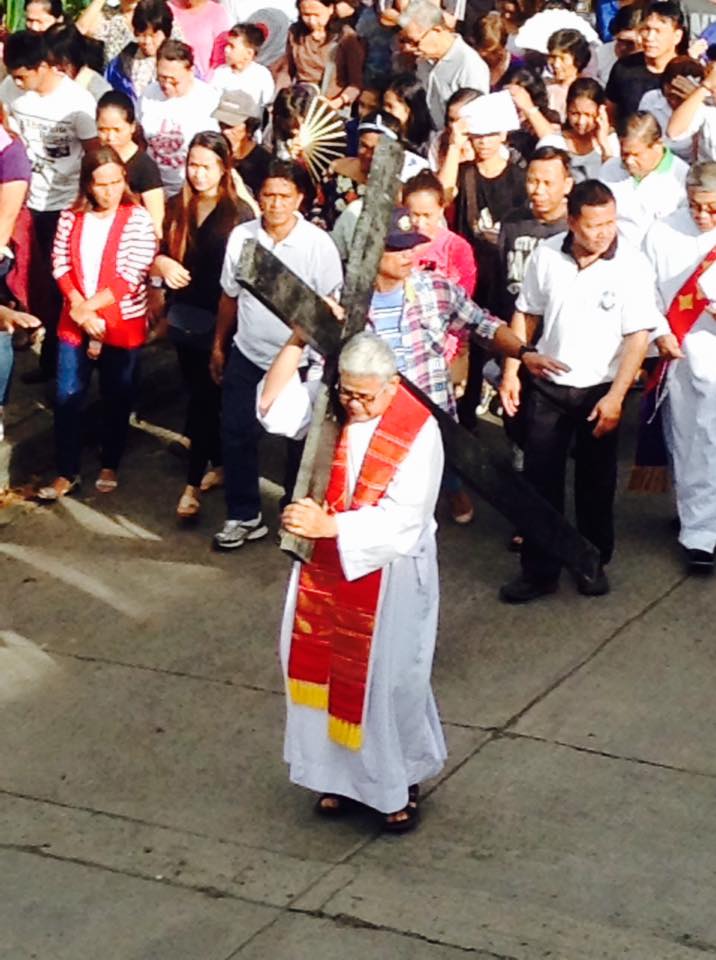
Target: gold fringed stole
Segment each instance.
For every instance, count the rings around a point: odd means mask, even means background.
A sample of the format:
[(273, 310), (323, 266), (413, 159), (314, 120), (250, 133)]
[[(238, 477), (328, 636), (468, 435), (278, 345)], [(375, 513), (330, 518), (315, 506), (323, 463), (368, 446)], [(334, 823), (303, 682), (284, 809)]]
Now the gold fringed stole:
[[(336, 539), (316, 540), (312, 561), (301, 568), (288, 668), (288, 693), (294, 703), (328, 712), (328, 735), (335, 742), (351, 750), (359, 750), (362, 744), (365, 698), (371, 647), (382, 577), (380, 569), (350, 582), (343, 576)], [(326, 495), (329, 510), (333, 513), (373, 506), (379, 502), (430, 414), (402, 385), (376, 428), (365, 455), (350, 503), (348, 499), (348, 428), (343, 429), (337, 443)]]

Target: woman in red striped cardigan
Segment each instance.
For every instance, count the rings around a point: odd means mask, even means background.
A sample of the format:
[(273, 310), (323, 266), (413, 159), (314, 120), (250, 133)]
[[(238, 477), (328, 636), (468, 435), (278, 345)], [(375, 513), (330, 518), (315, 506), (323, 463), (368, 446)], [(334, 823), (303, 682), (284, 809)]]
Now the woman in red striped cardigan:
[(57, 476), (51, 485), (41, 488), (38, 497), (49, 502), (69, 493), (79, 485), (82, 429), (81, 412), (94, 367), (98, 367), (103, 413), (101, 440), (101, 469), (95, 488), (106, 494), (116, 488), (118, 467), (125, 444), (139, 352), (147, 336), (147, 276), (157, 248), (152, 218), (129, 191), (124, 164), (112, 147), (103, 146), (86, 152), (81, 165), (79, 196), (71, 209), (61, 212), (53, 248), (53, 273), (63, 296), (63, 307), (58, 330), (59, 347), (56, 387), (55, 422)]

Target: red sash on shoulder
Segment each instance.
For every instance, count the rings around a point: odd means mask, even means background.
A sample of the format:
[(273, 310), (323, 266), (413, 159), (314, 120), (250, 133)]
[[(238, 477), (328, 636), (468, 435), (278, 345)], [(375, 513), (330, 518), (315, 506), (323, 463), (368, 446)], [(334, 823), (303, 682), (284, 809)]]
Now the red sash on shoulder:
[[(343, 576), (336, 539), (316, 540), (312, 561), (302, 566), (300, 577), (288, 668), (288, 691), (294, 703), (328, 711), (328, 734), (337, 744), (358, 751), (362, 744), (362, 731), (369, 660), (381, 583), (380, 569), (350, 582)], [(326, 503), (331, 514), (373, 506), (380, 500), (430, 414), (406, 389), (401, 386), (381, 419), (368, 446), (350, 503), (348, 499), (348, 428), (344, 427), (338, 439), (326, 493)]]
[[(680, 346), (710, 300), (701, 296), (698, 289), (698, 282), (701, 276), (716, 260), (716, 246), (714, 246), (683, 284), (674, 297), (667, 311), (666, 316), (672, 332), (676, 337)], [(667, 360), (661, 360), (650, 377), (647, 386), (647, 390), (655, 390), (662, 381), (668, 364)]]

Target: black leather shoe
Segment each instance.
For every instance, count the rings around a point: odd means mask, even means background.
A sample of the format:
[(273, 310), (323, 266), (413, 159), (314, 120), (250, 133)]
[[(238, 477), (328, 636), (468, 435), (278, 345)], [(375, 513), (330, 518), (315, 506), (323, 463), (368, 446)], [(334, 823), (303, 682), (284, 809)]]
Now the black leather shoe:
[(715, 553), (696, 549), (686, 549), (686, 556), (689, 572), (696, 573), (709, 573), (714, 570), (715, 560)]
[(543, 596), (555, 593), (558, 588), (558, 580), (536, 582), (521, 575), (500, 588), (499, 597), (502, 602), (512, 604), (528, 603)]
[(593, 597), (607, 595), (610, 591), (610, 584), (604, 568), (600, 566), (595, 578), (589, 578), (583, 575), (577, 576), (577, 589), (580, 594)]

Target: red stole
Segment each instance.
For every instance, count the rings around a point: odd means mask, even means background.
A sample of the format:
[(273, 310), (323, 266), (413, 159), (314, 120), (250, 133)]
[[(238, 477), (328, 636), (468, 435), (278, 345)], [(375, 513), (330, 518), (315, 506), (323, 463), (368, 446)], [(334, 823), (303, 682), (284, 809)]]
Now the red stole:
[[(666, 316), (672, 332), (676, 337), (680, 347), (688, 333), (703, 311), (709, 300), (701, 296), (698, 290), (698, 282), (701, 276), (716, 260), (716, 246), (714, 246), (683, 284), (674, 297), (667, 311)], [(656, 389), (662, 381), (668, 364), (667, 360), (661, 360), (650, 377), (647, 386), (647, 390)]]
[[(383, 571), (378, 570), (350, 582), (343, 576), (336, 539), (318, 539), (315, 543), (312, 561), (301, 568), (288, 668), (288, 691), (294, 703), (328, 711), (328, 737), (345, 747), (358, 751), (362, 744), (362, 729), (370, 653)], [(338, 439), (326, 493), (329, 512), (334, 513), (374, 506), (384, 495), (395, 473), (430, 414), (404, 387), (400, 386), (396, 395), (377, 426), (365, 455), (351, 500), (348, 502), (348, 428), (344, 427)]]

